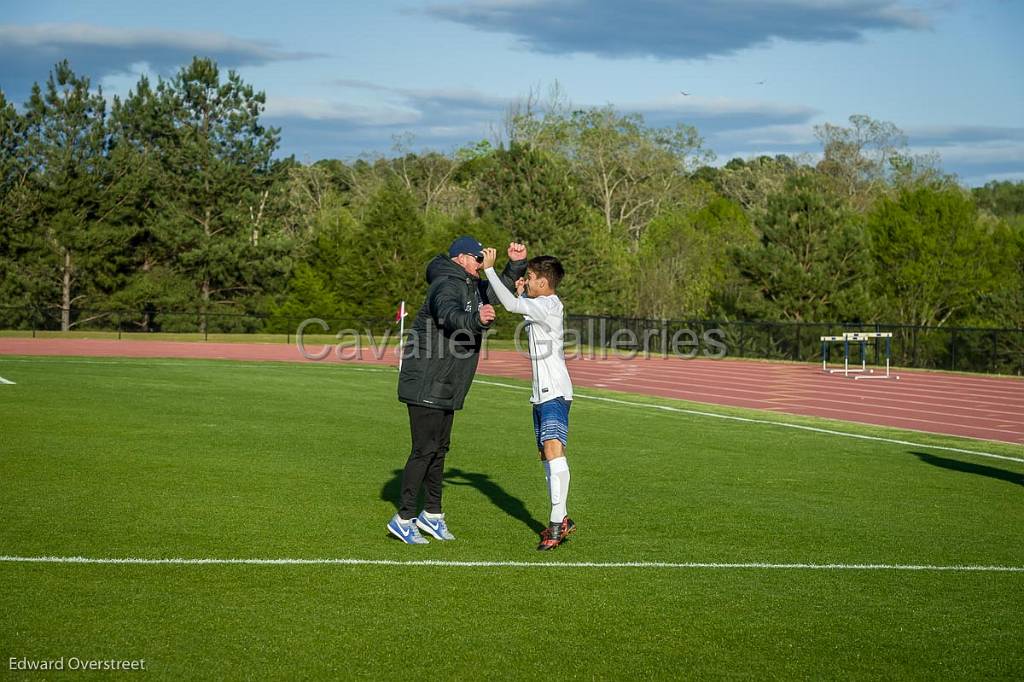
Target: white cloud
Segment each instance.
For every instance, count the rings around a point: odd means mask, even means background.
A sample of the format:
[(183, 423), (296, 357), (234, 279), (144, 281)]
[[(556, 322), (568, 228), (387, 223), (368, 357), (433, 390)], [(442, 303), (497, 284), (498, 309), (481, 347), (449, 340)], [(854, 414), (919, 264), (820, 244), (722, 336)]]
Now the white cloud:
[(1013, 163), (1024, 165), (1024, 144), (1011, 145), (999, 143), (978, 144), (974, 143), (952, 143), (952, 144), (929, 146), (918, 146), (912, 145), (908, 148), (912, 153), (919, 154), (931, 152), (938, 152), (944, 162), (960, 165), (1000, 164)]
[(717, 141), (734, 143), (739, 142), (748, 145), (816, 145), (820, 144), (814, 133), (813, 126), (805, 124), (781, 124), (733, 130), (726, 130), (716, 133), (715, 137)]
[(241, 39), (217, 32), (197, 32), (175, 31), (156, 28), (113, 28), (81, 23), (47, 23), (32, 25), (0, 24), (0, 63), (3, 67), (3, 88), (10, 98), (16, 100), (27, 95), (32, 83), (44, 81), (56, 62), (67, 59), (75, 72), (97, 82), (109, 77), (132, 73), (133, 65), (147, 63), (156, 73), (169, 73), (187, 64), (196, 56), (212, 58), (222, 68), (266, 64), (278, 61), (309, 59), (325, 55), (284, 50), (270, 42)]
[(0, 26), (0, 43), (10, 48), (56, 50), (72, 50), (80, 47), (130, 51), (167, 48), (202, 53), (212, 52), (229, 53), (261, 62), (312, 57), (310, 53), (286, 52), (277, 49), (272, 43), (239, 39), (217, 32), (189, 32), (147, 28), (131, 29), (114, 28), (78, 23), (50, 23), (25, 26), (6, 24)]
[(384, 126), (413, 125), (420, 121), (422, 115), (417, 111), (393, 107), (385, 105), (375, 106), (335, 102), (323, 99), (308, 98), (268, 97), (265, 115), (271, 118), (299, 118), (326, 121), (335, 121), (368, 126)]

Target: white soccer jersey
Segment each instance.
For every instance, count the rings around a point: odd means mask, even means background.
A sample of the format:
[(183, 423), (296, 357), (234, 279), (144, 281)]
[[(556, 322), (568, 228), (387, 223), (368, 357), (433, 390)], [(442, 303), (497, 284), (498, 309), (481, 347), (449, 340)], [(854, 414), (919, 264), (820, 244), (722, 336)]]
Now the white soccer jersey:
[(531, 403), (538, 404), (560, 397), (572, 401), (572, 385), (564, 358), (563, 338), (564, 334), (563, 305), (557, 295), (543, 296), (533, 298), (517, 297), (507, 289), (493, 268), (489, 268), (484, 271), (505, 310), (524, 315), (529, 324), (528, 330), (532, 371), (532, 388)]

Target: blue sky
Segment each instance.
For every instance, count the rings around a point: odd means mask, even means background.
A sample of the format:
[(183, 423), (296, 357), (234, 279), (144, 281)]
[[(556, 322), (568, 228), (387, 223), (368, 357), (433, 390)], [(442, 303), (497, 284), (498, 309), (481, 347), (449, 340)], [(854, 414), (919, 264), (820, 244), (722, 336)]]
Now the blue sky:
[(8, 2), (0, 19), (0, 87), (13, 102), (24, 102), (33, 81), (44, 81), (53, 63), (65, 56), (109, 95), (126, 93), (143, 73), (169, 76), (196, 54), (212, 57), (267, 94), (266, 121), (282, 128), (281, 153), (307, 161), (390, 152), (395, 135), (412, 134), (412, 147), (446, 151), (496, 134), (509, 104), (556, 82), (574, 107), (611, 104), (621, 111), (640, 112), (651, 125), (694, 124), (721, 164), (737, 155), (820, 152), (813, 126), (827, 122), (846, 126), (850, 114), (865, 114), (901, 127), (913, 152), (938, 152), (944, 168), (972, 187), (994, 179), (1024, 180), (1024, 7), (1018, 0), (736, 0), (673, 2), (666, 0), (466, 0), (355, 2), (300, 2), (287, 9), (283, 3), (114, 0), (107, 2)]

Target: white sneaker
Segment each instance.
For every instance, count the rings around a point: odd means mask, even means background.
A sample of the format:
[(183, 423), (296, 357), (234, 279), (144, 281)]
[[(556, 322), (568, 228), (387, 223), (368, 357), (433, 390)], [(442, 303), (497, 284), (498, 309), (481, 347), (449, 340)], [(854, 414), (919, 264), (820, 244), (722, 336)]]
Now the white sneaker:
[(420, 535), (415, 523), (412, 521), (403, 521), (396, 513), (388, 523), (387, 526), (388, 531), (406, 544), (429, 544), (428, 540)]
[(424, 511), (419, 514), (415, 520), (415, 524), (423, 531), (438, 540), (447, 541), (456, 540), (455, 536), (449, 532), (443, 513), (439, 516), (430, 516)]

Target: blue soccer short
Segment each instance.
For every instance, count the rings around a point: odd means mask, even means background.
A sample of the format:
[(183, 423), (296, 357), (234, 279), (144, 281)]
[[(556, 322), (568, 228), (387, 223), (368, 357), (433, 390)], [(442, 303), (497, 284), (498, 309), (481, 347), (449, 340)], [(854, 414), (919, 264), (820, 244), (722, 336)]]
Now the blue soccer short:
[(550, 440), (558, 440), (565, 446), (567, 445), (569, 418), (571, 402), (559, 397), (545, 402), (533, 405), (533, 417), (537, 446), (539, 451), (543, 451), (543, 442)]

